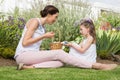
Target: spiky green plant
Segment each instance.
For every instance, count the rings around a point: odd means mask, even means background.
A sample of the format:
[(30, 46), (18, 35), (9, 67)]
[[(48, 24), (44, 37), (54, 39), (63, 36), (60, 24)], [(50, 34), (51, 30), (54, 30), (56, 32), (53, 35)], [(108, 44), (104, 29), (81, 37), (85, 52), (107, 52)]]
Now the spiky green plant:
[(116, 54), (120, 49), (120, 32), (106, 31), (98, 30), (97, 33), (97, 50), (98, 56), (100, 56), (102, 58), (107, 58), (111, 57), (111, 56)]

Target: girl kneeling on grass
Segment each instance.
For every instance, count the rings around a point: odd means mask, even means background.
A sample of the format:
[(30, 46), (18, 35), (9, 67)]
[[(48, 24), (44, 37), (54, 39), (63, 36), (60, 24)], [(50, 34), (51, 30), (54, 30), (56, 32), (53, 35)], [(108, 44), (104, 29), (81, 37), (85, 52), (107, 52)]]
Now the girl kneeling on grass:
[[(105, 64), (89, 62), (89, 61), (82, 58), (79, 58), (71, 55), (62, 50), (54, 50), (40, 51), (39, 48), (41, 44), (43, 39), (50, 38), (54, 37), (55, 32), (49, 32), (45, 33), (45, 24), (53, 24), (56, 20), (58, 16), (59, 12), (59, 10), (55, 7), (52, 5), (48, 5), (40, 12), (41, 14), (41, 18), (33, 18), (28, 21), (25, 26), (23, 31), (22, 36), (17, 47), (16, 52), (14, 57), (18, 65), (17, 69), (19, 70), (23, 69), (36, 68), (56, 68), (60, 67), (64, 65), (64, 63), (75, 66), (81, 68), (90, 68), (104, 70), (109, 70), (113, 69), (118, 65), (114, 64)], [(94, 35), (91, 35), (90, 29), (89, 25), (87, 29), (85, 26), (87, 26), (82, 24), (81, 26), (87, 30), (84, 31), (84, 35), (89, 39), (85, 41), (86, 44), (80, 47), (76, 47), (76, 46), (72, 44), (68, 44), (68, 46), (70, 46), (74, 48), (81, 53), (85, 54), (83, 53), (87, 50), (88, 50), (92, 43), (94, 44), (95, 43), (95, 39)], [(91, 27), (94, 28), (94, 26)], [(91, 25), (93, 25), (92, 23)]]

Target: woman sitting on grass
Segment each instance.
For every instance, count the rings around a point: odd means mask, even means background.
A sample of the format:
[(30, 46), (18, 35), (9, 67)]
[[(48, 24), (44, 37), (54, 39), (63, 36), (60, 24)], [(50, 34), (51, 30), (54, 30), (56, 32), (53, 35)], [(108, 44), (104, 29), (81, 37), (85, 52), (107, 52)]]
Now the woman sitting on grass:
[[(54, 50), (40, 51), (39, 47), (40, 47), (41, 44), (43, 39), (50, 38), (54, 37), (55, 33), (53, 32), (49, 32), (45, 33), (45, 24), (53, 24), (56, 20), (58, 16), (59, 12), (59, 10), (55, 7), (51, 5), (47, 5), (40, 13), (41, 14), (41, 18), (33, 18), (28, 21), (25, 26), (23, 31), (22, 36), (16, 50), (15, 56), (14, 57), (18, 65), (17, 69), (19, 70), (23, 69), (36, 68), (56, 68), (60, 67), (64, 65), (64, 63), (75, 66), (81, 68), (90, 68), (104, 70), (109, 70), (113, 69), (118, 65), (114, 64), (103, 64), (94, 62), (90, 62), (90, 61), (85, 59), (76, 57), (69, 54), (62, 50)], [(84, 52), (88, 50), (91, 45), (94, 44), (95, 44), (95, 38), (93, 34), (91, 34), (91, 28), (94, 29), (94, 28), (93, 24), (89, 23), (89, 24), (93, 26), (89, 26), (88, 27), (87, 29), (86, 26), (87, 25), (81, 24), (81, 29), (85, 28), (84, 32), (82, 29), (84, 35), (86, 36), (87, 40), (85, 40), (85, 44), (79, 47), (78, 47), (73, 44), (68, 44), (68, 46), (75, 48), (75, 50), (79, 51), (81, 53), (79, 54), (84, 54)], [(93, 55), (95, 55), (94, 52)], [(93, 57), (96, 58), (96, 57), (97, 56)], [(93, 31), (95, 30), (92, 30)]]

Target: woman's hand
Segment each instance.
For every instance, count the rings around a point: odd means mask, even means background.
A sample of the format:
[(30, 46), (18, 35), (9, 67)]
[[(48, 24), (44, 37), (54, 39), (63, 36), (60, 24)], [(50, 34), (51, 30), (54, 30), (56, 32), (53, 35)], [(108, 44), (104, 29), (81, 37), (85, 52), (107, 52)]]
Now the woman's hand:
[(50, 38), (54, 37), (55, 33), (53, 32), (48, 32), (44, 34), (44, 38)]

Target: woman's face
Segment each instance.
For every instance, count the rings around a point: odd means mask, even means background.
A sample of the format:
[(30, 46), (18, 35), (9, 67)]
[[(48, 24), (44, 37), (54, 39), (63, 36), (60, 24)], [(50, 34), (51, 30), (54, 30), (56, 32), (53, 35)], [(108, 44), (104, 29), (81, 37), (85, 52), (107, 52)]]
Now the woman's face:
[(87, 36), (89, 32), (89, 28), (87, 28), (83, 25), (81, 25), (80, 28), (80, 32), (83, 36)]
[(47, 22), (48, 24), (52, 24), (56, 21), (58, 17), (58, 13), (52, 15), (48, 14), (47, 18)]

